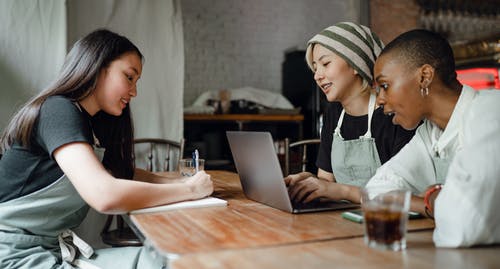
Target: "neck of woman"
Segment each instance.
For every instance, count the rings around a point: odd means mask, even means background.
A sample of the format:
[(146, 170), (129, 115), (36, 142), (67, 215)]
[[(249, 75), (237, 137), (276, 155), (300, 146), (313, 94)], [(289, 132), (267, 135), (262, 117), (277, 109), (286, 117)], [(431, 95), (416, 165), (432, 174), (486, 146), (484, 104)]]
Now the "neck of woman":
[(91, 94), (82, 100), (79, 101), (79, 103), (87, 112), (90, 116), (94, 116), (99, 110), (97, 103), (95, 99), (95, 95)]
[(352, 92), (355, 94), (353, 94), (341, 101), (341, 103), (346, 113), (352, 116), (360, 116), (368, 114), (368, 107), (371, 91), (368, 85), (365, 89), (360, 89)]
[(426, 102), (430, 112), (426, 118), (436, 124), (440, 129), (444, 130), (448, 123), (454, 110), (460, 96), (462, 89), (446, 88), (439, 88), (439, 90), (435, 88), (429, 88), (433, 90), (427, 97), (428, 101)]

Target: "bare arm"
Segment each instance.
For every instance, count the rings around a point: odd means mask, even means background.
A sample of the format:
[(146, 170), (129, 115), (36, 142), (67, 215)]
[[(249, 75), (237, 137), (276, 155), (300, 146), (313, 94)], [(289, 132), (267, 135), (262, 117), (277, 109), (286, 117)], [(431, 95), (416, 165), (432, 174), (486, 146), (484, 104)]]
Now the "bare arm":
[[(410, 207), (410, 211), (416, 212), (419, 213), (424, 216), (428, 216), (425, 212), (425, 207), (424, 200), (423, 196), (412, 195), (411, 200)], [(437, 194), (433, 194), (432, 201), (432, 206), (433, 208), (434, 201)]]
[(317, 177), (321, 179), (332, 182), (336, 182), (336, 180), (333, 174), (334, 173), (331, 173), (321, 169), (322, 168), (318, 168)]
[(330, 183), (328, 187), (332, 190), (327, 191), (330, 193), (334, 200), (346, 200), (350, 201), (354, 203), (360, 203), (361, 196), (359, 187), (355, 186), (337, 183), (335, 178), (333, 174), (325, 171), (321, 169), (318, 169), (318, 178), (333, 181), (331, 185)]
[(137, 181), (120, 179), (115, 178), (109, 174), (96, 157), (91, 146), (86, 143), (71, 143), (58, 148), (54, 153), (54, 157), (60, 167), (67, 176), (83, 199), (91, 206), (100, 212), (107, 213), (120, 213), (129, 211), (140, 208), (148, 207), (180, 201), (202, 198), (211, 194), (213, 190), (212, 182), (209, 175), (202, 171), (189, 178), (184, 183), (160, 184), (155, 184)]

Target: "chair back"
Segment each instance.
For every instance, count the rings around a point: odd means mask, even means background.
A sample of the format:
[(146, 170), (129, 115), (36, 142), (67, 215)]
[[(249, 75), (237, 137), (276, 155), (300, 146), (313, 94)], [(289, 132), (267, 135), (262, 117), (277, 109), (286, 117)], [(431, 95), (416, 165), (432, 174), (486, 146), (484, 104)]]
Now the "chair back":
[[(183, 138), (178, 142), (165, 139), (153, 138), (140, 138), (134, 140), (134, 160), (136, 167), (140, 167), (152, 172), (169, 171), (177, 170), (178, 163), (178, 159), (182, 158), (185, 140)], [(101, 238), (104, 243), (113, 247), (136, 246), (141, 246), (142, 242), (138, 238), (120, 215), (108, 215), (106, 222), (101, 232)], [(114, 230), (113, 224), (117, 226)]]
[[(308, 163), (310, 162), (308, 158), (308, 147), (316, 146), (317, 147), (320, 143), (320, 139), (313, 139), (301, 140), (291, 143), (288, 138), (285, 138), (285, 177), (292, 172), (293, 163), (298, 163), (293, 161), (296, 159), (292, 157), (295, 156), (300, 156), (300, 160), (297, 162), (300, 164), (300, 171), (304, 172), (307, 168)], [(298, 151), (298, 155), (297, 154)]]
[(169, 171), (177, 170), (178, 160), (182, 158), (185, 141), (182, 137), (179, 142), (166, 139), (154, 138), (140, 138), (134, 140), (134, 160), (137, 167), (144, 167), (146, 170), (154, 172)]

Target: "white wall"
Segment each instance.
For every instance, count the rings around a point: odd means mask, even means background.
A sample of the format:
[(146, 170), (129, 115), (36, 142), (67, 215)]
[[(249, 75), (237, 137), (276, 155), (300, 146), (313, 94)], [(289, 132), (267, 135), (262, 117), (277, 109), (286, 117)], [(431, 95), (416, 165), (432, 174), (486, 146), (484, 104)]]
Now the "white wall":
[(185, 73), (184, 106), (190, 105), (198, 95), (206, 91), (249, 86), (281, 92), (281, 66), (284, 59), (285, 50), (289, 48), (305, 48), (306, 41), (325, 27), (344, 20), (359, 22), (361, 17), (368, 21), (364, 7), (368, 5), (366, 0), (212, 0), (208, 1), (190, 0), (181, 0), (184, 29), (185, 61)]

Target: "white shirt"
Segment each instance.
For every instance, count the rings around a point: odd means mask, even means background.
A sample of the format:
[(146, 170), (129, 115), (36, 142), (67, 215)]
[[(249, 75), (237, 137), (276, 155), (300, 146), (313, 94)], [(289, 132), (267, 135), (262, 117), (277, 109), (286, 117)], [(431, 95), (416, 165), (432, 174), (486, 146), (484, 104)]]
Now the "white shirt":
[(396, 189), (408, 189), (417, 194), (426, 190), (428, 186), (437, 183), (432, 157), (444, 158), (453, 157), (445, 181), (446, 183), (436, 200), (434, 211), (436, 227), (433, 238), (437, 247), (451, 247), (468, 246), (479, 244), (500, 243), (500, 215), (496, 206), (500, 204), (500, 91), (481, 91), (477, 92), (468, 86), (464, 86), (447, 126), (444, 131), (430, 121), (426, 121), (418, 128), (414, 137), (400, 152), (378, 169), (376, 175), (368, 182), (367, 186), (379, 186), (388, 191)]

